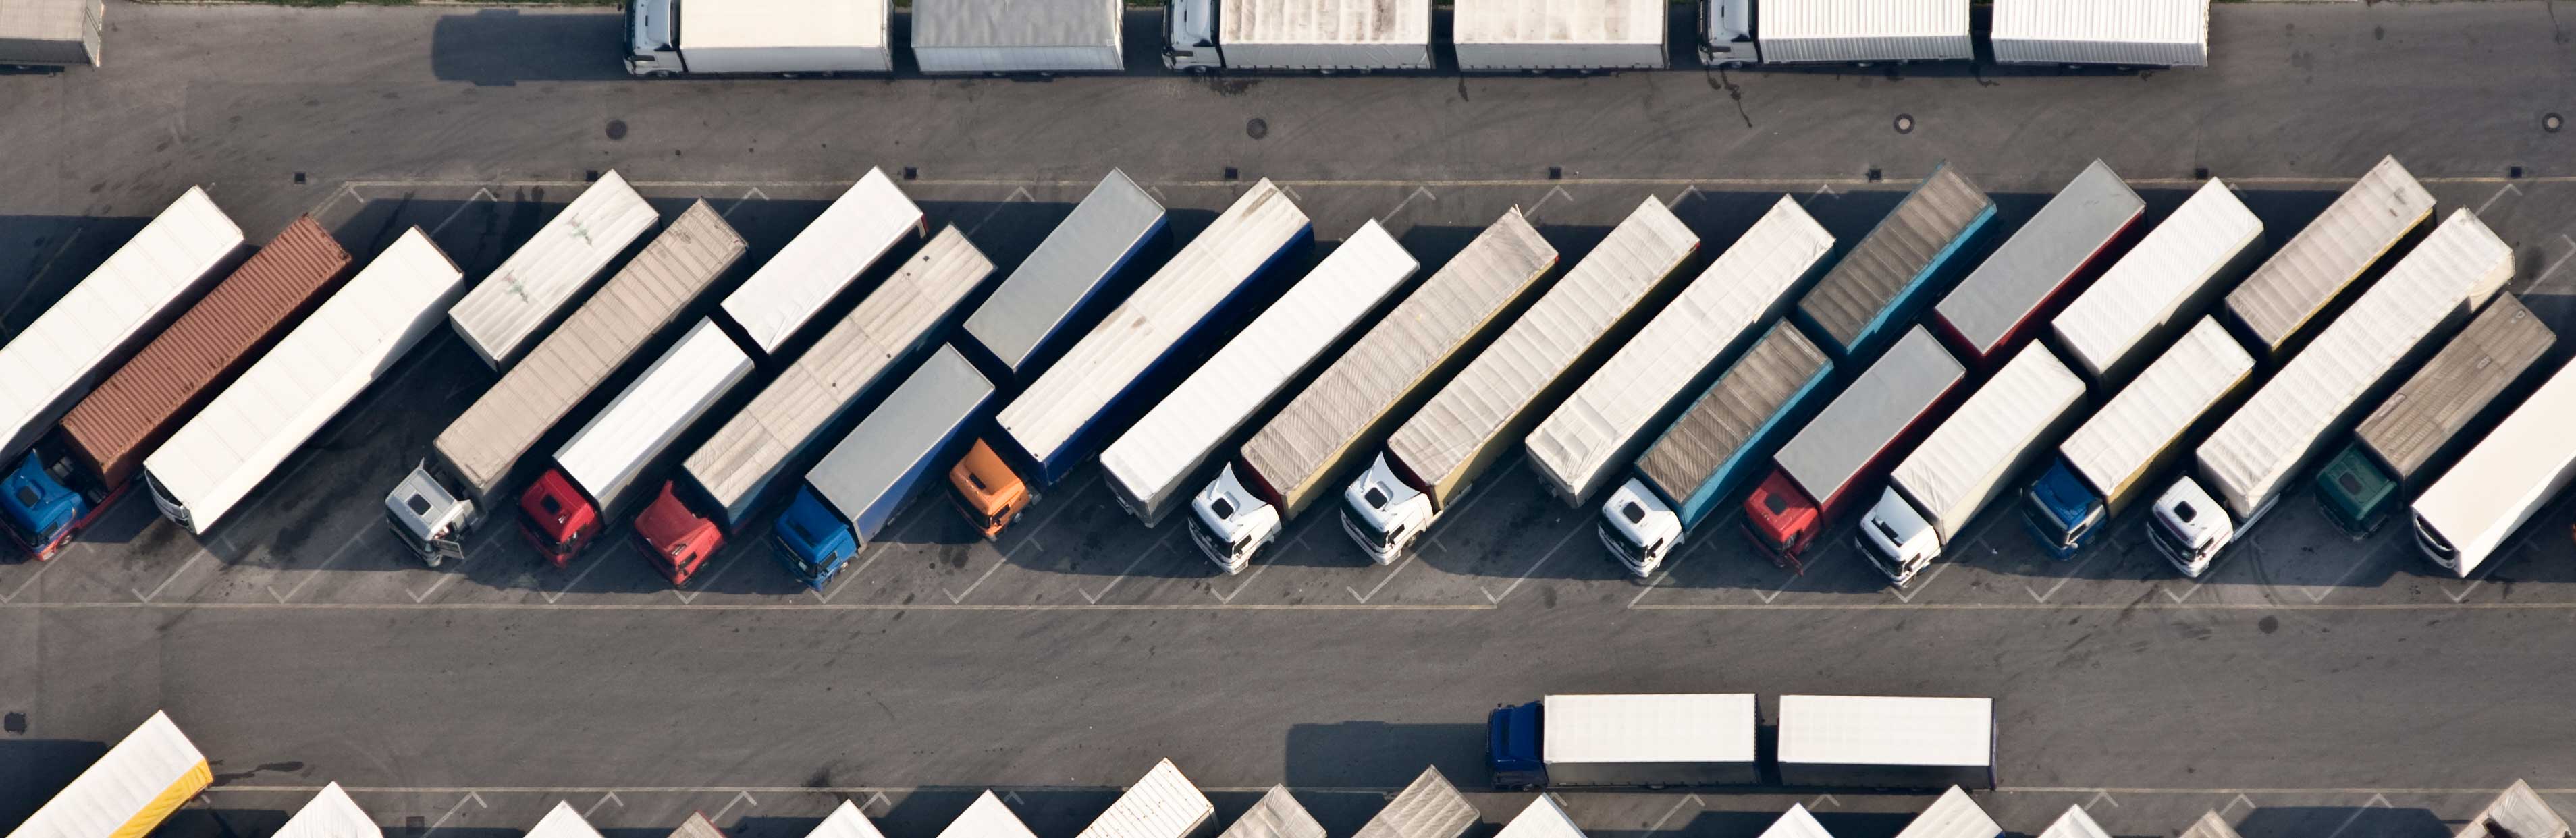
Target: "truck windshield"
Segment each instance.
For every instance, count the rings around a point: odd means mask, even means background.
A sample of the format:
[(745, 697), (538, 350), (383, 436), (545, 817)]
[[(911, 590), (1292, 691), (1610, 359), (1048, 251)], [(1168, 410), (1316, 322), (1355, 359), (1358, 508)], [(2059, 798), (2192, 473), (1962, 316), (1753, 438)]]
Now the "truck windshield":
[(1384, 549), (1392, 546), (1392, 535), (1379, 527), (1369, 516), (1347, 515), (1343, 517), (1353, 530), (1375, 548)]

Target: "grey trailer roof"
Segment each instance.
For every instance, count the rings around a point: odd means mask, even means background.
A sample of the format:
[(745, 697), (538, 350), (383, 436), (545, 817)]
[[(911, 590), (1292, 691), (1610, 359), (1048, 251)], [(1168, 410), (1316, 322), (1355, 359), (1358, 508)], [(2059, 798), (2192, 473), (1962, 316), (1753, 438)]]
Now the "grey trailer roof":
[(2497, 396), (2543, 356), (2555, 342), (2555, 333), (2511, 293), (2504, 293), (2356, 427), (2358, 442), (2391, 468), (2402, 481), (2409, 479)]
[(1934, 307), (1938, 316), (1981, 356), (1995, 352), (2003, 341), (2090, 261), (2143, 214), (2144, 203), (2106, 163), (2097, 159), (2082, 171)]
[(2107, 498), (2121, 498), (2142, 477), (2158, 455), (2182, 435), (2207, 411), (2250, 376), (2255, 360), (2211, 317), (2206, 316), (2066, 439), (2058, 449), (2073, 469)]
[(104, 0), (0, 0), (0, 51), (6, 51), (0, 60), (47, 63), (99, 65), (104, 8)]
[(1785, 812), (1760, 834), (1759, 838), (1835, 838), (1813, 816), (1811, 812), (1802, 804), (1793, 803), (1790, 809)]
[(2518, 779), (2480, 813), (2471, 819), (2456, 833), (2455, 838), (2566, 838), (2570, 833), (2570, 826), (2551, 806), (2532, 789), (2526, 780)]
[(1425, 0), (1221, 0), (1220, 24), (1222, 31), (1219, 43), (1230, 49), (1246, 45), (1429, 45), (1433, 4)]
[(1908, 286), (1994, 205), (1985, 193), (1946, 164), (1939, 167), (1848, 253), (1799, 301), (1800, 310), (1847, 351)]
[(1460, 44), (1663, 44), (1667, 35), (1667, 3), (1662, 0), (1459, 0), (1454, 5), (1454, 42)]
[(1497, 833), (1493, 838), (1585, 838), (1584, 834), (1549, 794), (1539, 794), (1516, 816)]
[(1433, 373), (1537, 283), (1558, 260), (1558, 254), (1515, 208), (1508, 211), (1391, 310), (1244, 444), (1241, 458), (1288, 501), (1288, 516), (1302, 513), (1305, 502), (1320, 496), (1334, 469), (1388, 420), (1400, 403), (1426, 385)]
[(1767, 334), (1737, 361), (1637, 460), (1637, 468), (1670, 498), (1687, 498), (1739, 452), (1741, 448), (1823, 369), (1828, 359), (1795, 326), (1776, 321)]
[(1848, 481), (1963, 375), (1961, 364), (1920, 326), (1913, 327), (1780, 450), (1774, 460), (1798, 485), (1821, 502)]
[(1224, 832), (1218, 838), (1327, 838), (1327, 832), (1283, 785), (1274, 785)]
[(612, 514), (625, 490), (656, 457), (753, 368), (752, 360), (711, 320), (701, 319), (679, 342), (670, 348), (557, 450), (553, 458), (563, 474), (599, 505), (601, 514)]
[(1621, 321), (1695, 249), (1699, 239), (1659, 199), (1649, 196), (1605, 239), (1390, 437), (1387, 448), (1408, 468), (1433, 485), (1432, 495), (1444, 503), (1477, 463), (1493, 452), (1495, 443), (1514, 434), (1514, 426), (1545, 407), (1539, 403), (1555, 383), (1606, 333)]
[(433, 445), (441, 459), (480, 496), (491, 493), (522, 455), (653, 335), (669, 325), (691, 301), (712, 284), (745, 250), (745, 241), (703, 200), (688, 208), (584, 304), (439, 434)]
[(1998, 838), (2003, 832), (2002, 828), (1976, 804), (1971, 796), (1954, 784), (1897, 834), (1896, 838)]
[(808, 833), (806, 838), (885, 838), (882, 834), (851, 801), (844, 799), (834, 810)]
[(2226, 310), (2261, 342), (2260, 354), (2275, 354), (2303, 325), (2433, 211), (2434, 199), (2392, 155), (2384, 158), (2226, 297)]
[(683, 462), (683, 473), (719, 504), (726, 527), (739, 525), (798, 451), (880, 379), (930, 339), (931, 333), (994, 270), (990, 261), (952, 225), (925, 245), (829, 330)]
[(2066, 354), (2069, 365), (2098, 378), (2118, 366), (2144, 339), (2178, 318), (2198, 317), (2198, 310), (2184, 311), (2242, 254), (2263, 236), (2264, 225), (2222, 181), (2213, 178), (2161, 221), (2052, 321), (2052, 328)]
[(888, 492), (897, 491), (906, 472), (946, 439), (962, 418), (978, 408), (993, 391), (992, 385), (954, 347), (942, 345), (807, 472), (806, 483), (842, 514), (854, 516), (878, 502)]
[(2031, 452), (2045, 450), (2049, 431), (2085, 395), (2085, 384), (2041, 343), (2026, 344), (1943, 421), (1892, 472), (1891, 482), (1926, 514), (1944, 543), (1957, 537)]
[(1479, 814), (1435, 767), (1428, 767), (1354, 834), (1354, 838), (1456, 838), (1479, 820)]
[(452, 307), (447, 314), (458, 335), (493, 369), (507, 369), (558, 311), (589, 284), (624, 249), (658, 220), (658, 213), (613, 169), (585, 189)]
[(2109, 834), (2098, 825), (2080, 805), (2071, 805), (2061, 816), (2040, 834), (2038, 838), (2110, 838)]
[(2177, 838), (2240, 838), (2239, 834), (2215, 811), (2205, 811), (2201, 817), (2177, 836)]
[(720, 830), (701, 812), (692, 812), (690, 816), (676, 828), (670, 832), (668, 838), (725, 838), (724, 833)]
[(938, 838), (1036, 838), (1033, 834), (991, 790), (986, 790), (963, 812), (939, 833)]
[(1075, 308), (1104, 282), (1111, 271), (1162, 223), (1165, 209), (1120, 170), (1113, 169), (965, 321), (965, 332), (1016, 374), (1045, 338), (1063, 325)]
[(915, 0), (912, 6), (912, 46), (917, 47), (1038, 47), (1115, 45), (1119, 42), (1121, 8), (1117, 0)]

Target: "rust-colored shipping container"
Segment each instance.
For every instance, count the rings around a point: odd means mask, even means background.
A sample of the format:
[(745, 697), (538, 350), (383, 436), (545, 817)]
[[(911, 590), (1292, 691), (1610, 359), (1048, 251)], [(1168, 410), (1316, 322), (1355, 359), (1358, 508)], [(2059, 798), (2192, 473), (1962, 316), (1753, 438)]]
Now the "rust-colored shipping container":
[(103, 488), (119, 487), (132, 477), (148, 454), (347, 278), (353, 257), (310, 216), (294, 221), (72, 409), (60, 423), (63, 445), (72, 460)]

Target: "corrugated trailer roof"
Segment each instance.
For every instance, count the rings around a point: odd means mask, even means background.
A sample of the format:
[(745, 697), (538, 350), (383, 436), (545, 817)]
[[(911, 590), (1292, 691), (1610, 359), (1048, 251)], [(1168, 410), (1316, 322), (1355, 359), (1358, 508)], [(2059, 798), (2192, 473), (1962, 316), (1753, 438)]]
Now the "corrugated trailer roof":
[(13, 830), (9, 838), (141, 838), (213, 782), (207, 759), (163, 712), (157, 711)]
[(1897, 834), (1896, 838), (1999, 838), (2003, 833), (2002, 828), (1978, 806), (1965, 790), (1953, 785)]
[(851, 801), (845, 799), (807, 834), (806, 838), (885, 838), (882, 834)]
[(1036, 838), (992, 791), (986, 790), (965, 810), (940, 833), (938, 838)]
[(1354, 834), (1354, 838), (1456, 838), (1479, 819), (1479, 814), (1434, 767), (1428, 767)]
[(1543, 697), (1542, 720), (1547, 764), (1755, 762), (1756, 756), (1756, 699), (1752, 693), (1728, 694), (1554, 694)]
[(1662, 414), (1727, 350), (1784, 308), (1789, 294), (1816, 269), (1835, 244), (1832, 235), (1786, 195), (1584, 382), (1526, 438), (1530, 462), (1569, 505), (1579, 505), (1613, 478), (1648, 430), (1647, 424)]
[[(1531, 47), (1578, 47), (1600, 45), (1664, 45), (1667, 35), (1667, 4), (1661, 0), (1459, 0), (1453, 4), (1454, 44), (1472, 49), (1482, 46)], [(1461, 63), (1474, 68), (1476, 61), (1462, 56)]]
[(2177, 836), (2177, 838), (2240, 838), (2239, 834), (2215, 811), (2205, 811), (2201, 817)]
[(2250, 376), (2255, 361), (2213, 318), (2206, 316), (2066, 439), (2059, 449), (2072, 469), (2106, 497), (2122, 497), (2162, 452), (2209, 410)]
[(720, 277), (745, 252), (745, 241), (703, 200), (695, 202), (496, 384), (439, 434), (433, 445), (439, 457), (480, 496), (493, 491), (515, 463), (539, 438)]
[(2018, 229), (1934, 307), (1936, 318), (1977, 358), (1994, 353), (2075, 276), (2143, 215), (2144, 203), (2109, 166), (2097, 158), (2063, 188), (2028, 222)]
[(1825, 348), (1838, 357), (1851, 352), (1869, 335), (1886, 325), (1896, 301), (1994, 214), (1994, 202), (1964, 177), (1943, 163), (1825, 275), (1798, 303), (1802, 316), (1836, 343)]
[(1757, 34), (1765, 63), (1921, 60), (1966, 60), (1974, 58), (1966, 0), (1761, 0)]
[(928, 459), (961, 423), (981, 408), (993, 392), (993, 387), (954, 347), (942, 345), (806, 472), (805, 482), (836, 511), (853, 521), (853, 534), (866, 542), (876, 533), (854, 524), (872, 511), (889, 515), (902, 503), (898, 497), (888, 506), (889, 496), (911, 489), (906, 477)]
[(1121, 171), (1113, 169), (1038, 246), (1021, 262), (967, 319), (963, 330), (1007, 368), (1017, 373), (1043, 342), (1057, 330), (1165, 223), (1165, 209)]
[(1185, 838), (1213, 815), (1213, 806), (1169, 759), (1159, 762), (1079, 834), (1078, 838)]
[(1806, 765), (1897, 766), (1991, 766), (1994, 749), (1993, 699), (1988, 698), (1794, 695), (1780, 697), (1778, 728), (1778, 761)]
[(310, 216), (301, 216), (211, 290), (65, 415), (59, 424), (69, 452), (108, 487), (123, 485), (140, 465), (142, 458), (194, 411), (344, 279), (353, 258)]
[(2391, 468), (2401, 481), (2408, 480), (2509, 385), (2531, 368), (2554, 343), (2556, 334), (2511, 293), (2503, 293), (2355, 428), (2358, 442)]
[(685, 33), (683, 49), (722, 48), (770, 49), (799, 47), (880, 48), (886, 46), (887, 22), (892, 0), (726, 0), (720, 3), (680, 4), (680, 31)]
[(1990, 36), (1998, 63), (2057, 64), (2061, 63), (2154, 66), (2206, 66), (2209, 0), (1995, 0)]
[(923, 213), (881, 170), (874, 167), (722, 302), (723, 313), (749, 336), (764, 354), (773, 353), (820, 309), (906, 236), (923, 231)]
[(2483, 810), (2464, 824), (2454, 838), (2562, 838), (2570, 834), (2570, 826), (2545, 799), (2539, 796), (2524, 779), (2518, 779)]
[(382, 838), (382, 831), (336, 782), (330, 782), (298, 811), (270, 838)]
[(894, 275), (878, 286), (684, 461), (682, 473), (715, 500), (727, 530), (740, 525), (754, 510), (769, 486), (826, 425), (856, 402), (890, 370), (935, 339), (934, 329), (994, 270), (991, 262), (952, 225), (915, 253)]
[(2040, 834), (2039, 838), (2110, 838), (2109, 834), (2090, 818), (2081, 805), (2071, 805), (2062, 815)]
[(1327, 838), (1327, 832), (1283, 785), (1274, 785), (1225, 831), (1218, 838)]
[(1360, 449), (1375, 438), (1400, 405), (1421, 390), (1438, 369), (1517, 300), (1527, 294), (1557, 261), (1558, 254), (1515, 208), (1508, 211), (1403, 300), (1246, 442), (1240, 455), (1248, 466), (1276, 489), (1286, 502), (1286, 518), (1301, 514), (1315, 498), (1331, 496), (1330, 478)]
[(2392, 155), (2384, 158), (2227, 296), (2224, 306), (2237, 323), (2247, 329), (2265, 353), (2276, 354), (2311, 318), (2433, 211), (2434, 199)]
[(1747, 457), (1761, 454), (1746, 448), (1754, 438), (1784, 419), (1783, 411), (1791, 402), (1821, 383), (1831, 368), (1829, 360), (1796, 327), (1781, 320), (1711, 385), (1637, 461), (1638, 471), (1679, 508), (1684, 521), (1696, 521), (1704, 511), (1721, 502), (1724, 486), (1713, 485), (1716, 478)]
[(2047, 432), (2084, 394), (2086, 385), (2043, 345), (2027, 345), (1970, 396), (1892, 471), (1892, 484), (1929, 516), (1943, 543), (1958, 536), (2028, 455), (2045, 450)]
[(601, 838), (600, 834), (576, 811), (566, 802), (559, 800), (557, 806), (551, 809), (523, 838)]
[(2240, 519), (2248, 517), (2300, 468), (2316, 443), (2349, 413), (2352, 406), (2388, 374), (2395, 363), (2452, 315), (2472, 310), (2500, 291), (2513, 273), (2513, 250), (2464, 207), (2453, 214), (2274, 376), (2197, 451), (2200, 469), (2212, 488)]
[(1240, 332), (1102, 452), (1100, 459), (1115, 499), (1151, 527), (1179, 500), (1185, 504), (1190, 491), (1185, 482), (1209, 455), (1322, 354), (1416, 271), (1419, 263), (1372, 219)]
[(145, 470), (164, 512), (202, 535), (301, 445), (437, 325), (440, 313), (463, 292), (462, 272), (415, 227), (363, 268), (145, 460)]
[(1219, 41), (1229, 54), (1245, 46), (1415, 46), (1427, 51), (1431, 37), (1432, 4), (1423, 0), (1221, 0), (1219, 23), (1222, 29)]
[(1918, 326), (1910, 329), (1779, 451), (1774, 462), (1820, 504), (1837, 494), (1869, 462), (1963, 377), (1963, 368), (1939, 342)]
[(6, 422), (9, 436), (0, 456), (13, 456), (33, 443), (128, 349), (195, 292), (244, 241), (240, 230), (200, 187), (192, 187), (0, 349), (0, 422)]
[(1549, 794), (1539, 794), (1517, 815), (1496, 834), (1494, 838), (1585, 838), (1584, 834)]
[(1698, 245), (1698, 237), (1652, 195), (1418, 411), (1388, 438), (1388, 451), (1429, 485), (1431, 494), (1445, 503), (1474, 467), (1498, 455), (1506, 439), (1517, 439), (1515, 426), (1530, 418), (1567, 372), (1654, 289), (1663, 284)]
[(1121, 6), (1114, 0), (915, 0), (912, 6), (912, 43), (913, 49), (951, 47), (976, 48), (1095, 47), (1117, 48), (1120, 43)]
[(2145, 338), (2180, 318), (2197, 316), (2199, 299), (2231, 264), (2263, 237), (2263, 223), (2219, 180), (2213, 178), (2158, 224), (2052, 321), (2052, 328), (2070, 366), (2098, 380), (2119, 365)]
[(711, 320), (702, 319), (558, 449), (553, 459), (562, 472), (606, 514), (620, 505), (619, 499), (652, 459), (752, 370), (753, 361)]
[(1811, 812), (1802, 804), (1793, 803), (1790, 809), (1785, 812), (1760, 834), (1759, 838), (1835, 838), (1813, 816)]
[[(2499, 545), (2549, 498), (2564, 488), (2576, 467), (2576, 409), (2576, 364), (2562, 366), (2411, 505), (2417, 529), (2433, 529), (2466, 557), (2482, 557)], [(2464, 578), (2474, 572), (2475, 567), (2465, 562), (2456, 572)]]
[(1041, 464), (1052, 464), (1067, 445), (1164, 356), (1310, 229), (1308, 217), (1266, 177), (1249, 189), (1090, 332), (1000, 411), (996, 421), (1022, 452)]
[(565, 304), (580, 293), (618, 254), (659, 220), (657, 212), (613, 169), (580, 194), (447, 312), (457, 333), (490, 367), (504, 370)]
[(690, 816), (669, 834), (668, 838), (725, 838), (724, 834), (701, 812), (692, 812)]

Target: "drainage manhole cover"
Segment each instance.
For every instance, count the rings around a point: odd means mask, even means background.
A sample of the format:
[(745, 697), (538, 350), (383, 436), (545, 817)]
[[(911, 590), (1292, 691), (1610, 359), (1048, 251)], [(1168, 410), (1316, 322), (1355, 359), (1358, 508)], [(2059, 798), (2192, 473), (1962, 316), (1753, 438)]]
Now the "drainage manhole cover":
[(1269, 131), (1269, 127), (1265, 119), (1259, 118), (1252, 118), (1246, 125), (1246, 133), (1251, 139), (1258, 140), (1263, 139)]
[(1902, 134), (1909, 134), (1915, 127), (1914, 118), (1907, 114), (1899, 114), (1894, 118), (1893, 127), (1896, 132)]
[(2559, 113), (2549, 113), (2544, 115), (2541, 123), (2544, 130), (2551, 133), (2559, 132), (2563, 126), (2563, 119)]

